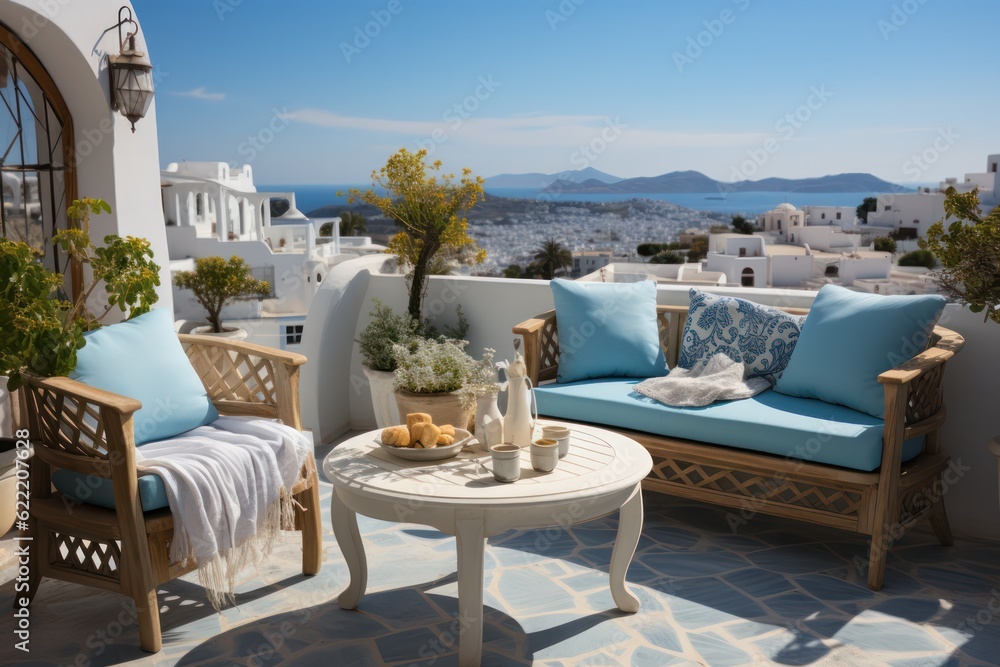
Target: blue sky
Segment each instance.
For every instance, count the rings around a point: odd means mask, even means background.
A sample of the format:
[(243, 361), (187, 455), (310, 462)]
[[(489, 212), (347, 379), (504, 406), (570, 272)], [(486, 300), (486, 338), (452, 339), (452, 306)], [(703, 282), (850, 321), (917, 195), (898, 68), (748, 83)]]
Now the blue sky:
[(799, 178), (844, 172), (870, 172), (893, 182), (927, 182), (984, 170), (987, 153), (1000, 153), (995, 45), (1000, 6), (995, 0), (847, 0), (816, 2), (720, 0), (705, 2), (609, 0), (378, 0), (274, 2), (259, 0), (133, 0), (159, 80), (156, 100), (161, 161), (212, 160), (252, 164), (259, 184), (361, 183), (399, 147), (426, 147), (452, 171), (468, 166), (478, 175), (540, 171), (548, 173), (590, 166), (625, 178), (694, 168), (722, 181), (775, 176)]

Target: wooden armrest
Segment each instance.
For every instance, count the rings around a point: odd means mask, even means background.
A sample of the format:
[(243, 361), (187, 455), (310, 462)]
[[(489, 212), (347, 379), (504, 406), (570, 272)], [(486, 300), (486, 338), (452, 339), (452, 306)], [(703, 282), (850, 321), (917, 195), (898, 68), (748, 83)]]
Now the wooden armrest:
[(942, 327), (935, 327), (934, 332), (939, 338), (936, 344), (896, 367), (881, 373), (878, 377), (878, 382), (882, 384), (902, 384), (910, 382), (949, 360), (964, 346), (964, 338), (956, 332)]
[(549, 311), (534, 318), (529, 319), (517, 325), (513, 329), (513, 333), (520, 335), (529, 335), (541, 330), (549, 319), (554, 316), (554, 311)]
[(58, 394), (67, 396), (78, 402), (92, 404), (101, 408), (111, 410), (126, 417), (139, 410), (142, 406), (141, 402), (133, 398), (110, 392), (93, 387), (67, 377), (43, 377), (24, 373), (25, 384), (39, 389), (52, 391)]
[(275, 348), (237, 340), (225, 339), (209, 336), (190, 334), (177, 334), (180, 341), (186, 346), (213, 347), (252, 355), (278, 362), (290, 367), (300, 366), (306, 363), (307, 359), (304, 355)]
[(179, 339), (207, 391), (210, 398), (220, 414), (278, 418), (288, 425), (301, 430), (301, 418), (299, 408), (298, 378), (299, 367), (306, 362), (306, 357), (300, 354), (242, 341), (179, 333)]

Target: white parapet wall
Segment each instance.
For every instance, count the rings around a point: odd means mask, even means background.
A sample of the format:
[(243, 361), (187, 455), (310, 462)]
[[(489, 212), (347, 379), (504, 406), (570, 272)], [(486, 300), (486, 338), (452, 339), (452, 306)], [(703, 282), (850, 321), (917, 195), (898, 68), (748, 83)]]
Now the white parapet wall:
[[(362, 257), (336, 266), (322, 286), (309, 313), (301, 352), (311, 359), (302, 374), (303, 415), (307, 427), (314, 429), (318, 442), (328, 442), (349, 429), (374, 428), (374, 417), (355, 339), (367, 322), (373, 296), (402, 313), (407, 302), (403, 276), (378, 274), (385, 256)], [(945, 381), (948, 415), (942, 444), (955, 464), (942, 491), (955, 533), (1000, 539), (1000, 511), (996, 462), (987, 449), (987, 442), (1000, 432), (1000, 422), (994, 411), (1000, 367), (1000, 326), (955, 305), (948, 305), (939, 324), (960, 332), (966, 339), (966, 348), (948, 364)], [(434, 277), (430, 280), (424, 311), (446, 324), (454, 322), (454, 309), (459, 303), (471, 324), (469, 352), (478, 356), (485, 346), (497, 349), (497, 359), (513, 357), (513, 325), (553, 307), (548, 281), (458, 277)], [(816, 293), (796, 290), (709, 287), (713, 293), (738, 296), (769, 305), (808, 308)], [(660, 304), (688, 305), (688, 285), (660, 285), (657, 298)]]

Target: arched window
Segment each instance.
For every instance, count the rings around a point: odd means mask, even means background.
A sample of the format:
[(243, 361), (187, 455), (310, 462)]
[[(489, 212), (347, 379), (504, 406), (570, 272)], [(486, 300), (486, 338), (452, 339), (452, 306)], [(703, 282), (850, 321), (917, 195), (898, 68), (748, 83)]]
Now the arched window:
[(0, 208), (0, 234), (6, 238), (25, 242), (43, 253), (43, 264), (51, 270), (68, 273), (72, 293), (76, 294), (82, 283), (82, 269), (78, 266), (67, 267), (68, 261), (52, 242), (53, 233), (68, 226), (67, 207), (77, 195), (76, 188), (73, 127), (68, 108), (49, 74), (27, 44), (20, 40), (7, 25), (0, 24), (0, 159), (3, 204)]
[(752, 268), (747, 267), (742, 270), (741, 279), (741, 285), (744, 287), (754, 287), (755, 283), (755, 274)]

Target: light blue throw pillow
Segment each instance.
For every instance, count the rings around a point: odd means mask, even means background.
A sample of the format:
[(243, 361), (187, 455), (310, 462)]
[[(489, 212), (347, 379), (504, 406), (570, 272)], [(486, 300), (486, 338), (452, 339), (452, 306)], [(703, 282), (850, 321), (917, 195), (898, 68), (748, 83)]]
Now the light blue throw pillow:
[(130, 320), (85, 333), (86, 344), (77, 354), (77, 366), (69, 377), (91, 386), (139, 400), (143, 406), (134, 416), (134, 430), (136, 444), (165, 439), (215, 421), (218, 414), (197, 374), (191, 365), (175, 333), (171, 311), (160, 308)]
[(773, 385), (788, 364), (799, 337), (801, 318), (776, 309), (739, 298), (713, 295), (691, 288), (689, 311), (683, 334), (678, 367), (689, 369), (699, 364), (707, 365), (710, 358), (716, 354), (724, 354), (734, 361), (745, 363), (748, 372), (747, 377), (764, 377)]
[(889, 296), (859, 293), (835, 285), (826, 285), (819, 292), (805, 321), (794, 355), (774, 389), (787, 395), (812, 398), (846, 406), (884, 419), (884, 390), (877, 380), (879, 374), (904, 362), (927, 347), (930, 334), (947, 301), (939, 295)]
[(564, 383), (593, 378), (610, 377), (647, 378), (666, 375), (666, 359), (660, 346), (656, 304), (656, 284), (651, 281), (631, 283), (584, 283), (557, 279), (550, 282), (555, 305), (560, 353), (558, 371), (558, 382)]

